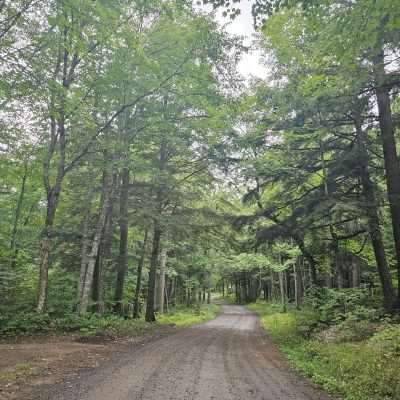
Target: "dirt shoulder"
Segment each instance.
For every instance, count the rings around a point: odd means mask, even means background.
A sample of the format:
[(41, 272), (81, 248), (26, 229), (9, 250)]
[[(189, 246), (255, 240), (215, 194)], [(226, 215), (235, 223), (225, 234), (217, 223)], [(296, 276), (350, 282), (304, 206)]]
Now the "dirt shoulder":
[(34, 337), (0, 341), (0, 400), (21, 400), (40, 399), (49, 387), (62, 383), (68, 385), (68, 380), (77, 379), (82, 374), (86, 374), (107, 363), (139, 348), (146, 344), (176, 332), (178, 328), (171, 326), (156, 325), (153, 329), (149, 329), (134, 336), (128, 337), (99, 336), (93, 337), (83, 337), (74, 335)]

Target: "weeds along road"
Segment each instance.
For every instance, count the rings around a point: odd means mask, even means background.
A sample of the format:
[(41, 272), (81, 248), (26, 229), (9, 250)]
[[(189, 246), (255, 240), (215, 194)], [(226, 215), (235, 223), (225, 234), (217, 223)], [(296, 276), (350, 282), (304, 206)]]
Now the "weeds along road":
[(223, 305), (221, 314), (215, 319), (206, 323), (180, 331), (145, 345), (138, 350), (133, 350), (122, 357), (66, 385), (55, 386), (45, 398), (53, 400), (140, 400), (189, 400), (193, 399), (200, 400), (245, 400), (249, 399), (264, 400), (328, 400), (329, 396), (317, 390), (290, 370), (274, 346), (261, 330), (258, 317), (243, 307), (234, 305)]

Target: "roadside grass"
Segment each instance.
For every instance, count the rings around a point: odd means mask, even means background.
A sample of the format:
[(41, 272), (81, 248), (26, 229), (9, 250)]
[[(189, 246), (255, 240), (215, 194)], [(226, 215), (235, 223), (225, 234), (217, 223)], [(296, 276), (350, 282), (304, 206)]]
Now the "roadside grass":
[(194, 308), (178, 308), (171, 310), (169, 314), (158, 315), (157, 322), (161, 324), (173, 324), (177, 326), (183, 327), (192, 325), (200, 323), (209, 320), (213, 319), (217, 315), (219, 310), (219, 306), (215, 304), (203, 304)]
[(199, 323), (214, 318), (219, 310), (219, 306), (212, 304), (204, 304), (199, 306), (195, 306), (191, 308), (185, 307), (179, 307), (171, 309), (169, 313), (158, 315), (156, 323), (146, 323), (143, 318), (138, 319), (126, 318), (115, 315), (109, 315), (99, 316), (95, 314), (89, 314), (82, 317), (72, 313), (59, 317), (52, 317), (47, 314), (27, 313), (18, 313), (4, 323), (0, 328), (0, 337), (9, 338), (34, 336), (59, 335), (71, 334), (83, 337), (92, 337), (96, 336), (109, 337), (136, 336), (155, 329), (161, 325), (173, 324), (177, 326), (187, 326)]
[(11, 384), (17, 381), (17, 380), (40, 374), (40, 370), (28, 363), (21, 363), (16, 365), (12, 369), (8, 369), (0, 372), (0, 383)]
[(299, 310), (289, 309), (287, 313), (280, 313), (280, 305), (274, 304), (257, 303), (249, 305), (249, 308), (260, 315), (262, 325), (269, 335), (274, 341), (293, 367), (332, 394), (338, 394), (345, 400), (400, 400), (400, 327), (383, 323), (377, 333), (370, 338), (355, 342), (325, 342), (314, 337), (308, 338), (303, 329), (305, 318), (315, 318), (314, 312), (309, 309)]

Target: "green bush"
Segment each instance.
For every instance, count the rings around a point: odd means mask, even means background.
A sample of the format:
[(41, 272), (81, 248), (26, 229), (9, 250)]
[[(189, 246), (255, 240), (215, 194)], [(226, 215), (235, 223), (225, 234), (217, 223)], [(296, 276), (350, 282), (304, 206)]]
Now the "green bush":
[(149, 327), (150, 325), (139, 319), (126, 319), (116, 315), (99, 316), (95, 314), (88, 314), (84, 316), (79, 316), (75, 314), (70, 314), (55, 320), (55, 325), (58, 331), (67, 332), (78, 332), (84, 336), (89, 336), (106, 335), (111, 336), (135, 334)]
[[(58, 333), (77, 333), (83, 336), (106, 336), (135, 335), (157, 325), (147, 323), (142, 319), (126, 319), (116, 315), (110, 315), (100, 316), (96, 314), (89, 314), (82, 316), (72, 313), (54, 317), (47, 314), (39, 314), (35, 312), (21, 312), (14, 315), (3, 315), (0, 319), (0, 336), (32, 335), (51, 332)], [(219, 307), (215, 305), (202, 305), (195, 308), (178, 308), (167, 314), (158, 317), (158, 323), (163, 324), (174, 324), (180, 326), (186, 326), (205, 321), (214, 317), (218, 311)]]
[(400, 325), (386, 325), (381, 328), (368, 342), (370, 346), (380, 349), (385, 357), (400, 357)]
[[(380, 329), (376, 332), (379, 323), (368, 321), (376, 319), (376, 313), (371, 314), (359, 304), (353, 305), (336, 326), (331, 324), (325, 332), (334, 329), (337, 340), (338, 334), (342, 335), (340, 341), (318, 341), (315, 336), (304, 335), (304, 331), (315, 324), (315, 318), (319, 319), (319, 313), (308, 308), (301, 310), (293, 310), (289, 308), (289, 312), (285, 314), (280, 312), (279, 306), (260, 303), (249, 306), (261, 315), (261, 321), (263, 326), (293, 366), (310, 379), (330, 392), (341, 395), (344, 400), (400, 400), (400, 325), (380, 321)], [(363, 336), (372, 336), (366, 341)], [(310, 318), (312, 322), (306, 322)]]
[(382, 311), (375, 308), (374, 302), (369, 292), (364, 289), (333, 289), (314, 287), (307, 292), (305, 299), (305, 305), (314, 310), (318, 315), (318, 320), (321, 325), (329, 326), (337, 324), (347, 319), (351, 319), (359, 321), (363, 320), (376, 321), (381, 316)]
[(3, 323), (0, 327), (0, 335), (9, 336), (42, 333), (48, 332), (52, 329), (52, 325), (51, 320), (48, 314), (39, 314), (35, 312), (31, 312), (29, 313), (19, 313), (5, 321)]

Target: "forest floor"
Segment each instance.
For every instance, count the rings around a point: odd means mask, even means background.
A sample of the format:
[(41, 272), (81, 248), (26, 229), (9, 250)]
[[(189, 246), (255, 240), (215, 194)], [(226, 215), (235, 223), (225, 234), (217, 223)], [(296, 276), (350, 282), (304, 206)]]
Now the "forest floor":
[[(47, 364), (60, 365), (59, 374), (54, 366), (48, 375), (41, 373), (28, 385), (23, 385), (17, 390), (0, 393), (1, 399), (104, 400), (126, 400), (190, 399), (247, 400), (328, 400), (329, 396), (323, 393), (292, 371), (260, 327), (258, 316), (241, 306), (223, 305), (220, 315), (213, 320), (184, 329), (177, 329), (170, 326), (160, 327), (133, 342), (109, 343), (65, 343), (60, 347), (57, 342), (44, 344), (32, 353), (31, 365), (35, 368), (35, 360), (45, 359), (44, 368)], [(4, 349), (0, 349), (3, 363)]]

